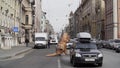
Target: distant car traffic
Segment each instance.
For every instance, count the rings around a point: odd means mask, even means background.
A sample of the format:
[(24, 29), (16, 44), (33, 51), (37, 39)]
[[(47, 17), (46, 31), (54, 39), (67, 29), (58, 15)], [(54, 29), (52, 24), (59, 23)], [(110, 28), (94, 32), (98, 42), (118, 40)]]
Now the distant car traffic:
[(50, 44), (57, 44), (58, 43), (58, 39), (53, 38), (50, 40)]

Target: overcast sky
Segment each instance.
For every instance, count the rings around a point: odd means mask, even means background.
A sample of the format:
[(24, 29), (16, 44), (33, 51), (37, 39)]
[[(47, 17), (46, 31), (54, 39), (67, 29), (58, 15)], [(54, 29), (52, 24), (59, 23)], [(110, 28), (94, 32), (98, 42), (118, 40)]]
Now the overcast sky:
[(80, 0), (42, 0), (42, 10), (48, 14), (46, 15), (47, 19), (50, 21), (50, 25), (51, 23), (53, 27), (55, 31), (55, 32), (59, 32), (67, 25), (69, 21), (68, 20), (69, 14), (72, 10), (74, 12), (78, 7), (80, 3)]

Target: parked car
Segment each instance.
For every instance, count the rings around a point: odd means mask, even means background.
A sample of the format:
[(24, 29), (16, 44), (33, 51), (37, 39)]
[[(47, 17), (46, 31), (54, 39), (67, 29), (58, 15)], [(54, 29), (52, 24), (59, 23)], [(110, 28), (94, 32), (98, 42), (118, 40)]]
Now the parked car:
[(113, 43), (112, 44), (114, 49), (116, 50), (120, 45), (120, 39), (114, 39)]
[(109, 48), (108, 46), (109, 49), (114, 49), (114, 41), (115, 40), (111, 39), (109, 41), (108, 39), (108, 44)]
[(105, 40), (107, 41), (103, 41), (102, 44), (103, 48), (111, 49), (109, 48), (111, 48), (110, 45), (110, 40)]
[(104, 47), (102, 45), (102, 41), (104, 40), (97, 40), (96, 43), (97, 46), (101, 48)]
[(96, 44), (92, 43), (86, 43), (77, 42), (73, 43), (73, 45), (71, 46), (70, 53), (70, 63), (74, 66), (76, 66), (76, 64), (86, 63), (85, 64), (87, 63), (98, 64), (98, 66), (102, 66), (103, 62), (103, 56), (102, 52), (98, 49), (97, 48)]
[(109, 41), (108, 39), (107, 48), (116, 50), (116, 49), (120, 44), (120, 39), (110, 39)]
[(97, 43), (97, 39), (92, 38), (91, 41), (91, 42), (96, 43)]
[(67, 49), (70, 49), (73, 44), (73, 41), (71, 40), (65, 45), (67, 45)]
[(102, 48), (105, 48), (107, 44), (107, 41), (103, 40), (101, 43)]
[(116, 52), (119, 53), (120, 51), (120, 45), (116, 48)]

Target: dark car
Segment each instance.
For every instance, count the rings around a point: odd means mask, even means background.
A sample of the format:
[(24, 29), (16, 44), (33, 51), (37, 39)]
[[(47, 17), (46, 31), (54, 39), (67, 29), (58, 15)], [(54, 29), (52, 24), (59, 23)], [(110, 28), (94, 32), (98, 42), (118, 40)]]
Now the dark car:
[(103, 56), (102, 52), (98, 49), (97, 48), (96, 44), (94, 43), (86, 43), (77, 42), (73, 43), (73, 45), (71, 46), (70, 53), (70, 61), (73, 66), (76, 66), (78, 64), (82, 64), (80, 63), (86, 64), (90, 63), (91, 64), (97, 64), (98, 66), (102, 66), (103, 62)]
[(119, 53), (120, 53), (120, 45), (116, 48), (116, 52)]

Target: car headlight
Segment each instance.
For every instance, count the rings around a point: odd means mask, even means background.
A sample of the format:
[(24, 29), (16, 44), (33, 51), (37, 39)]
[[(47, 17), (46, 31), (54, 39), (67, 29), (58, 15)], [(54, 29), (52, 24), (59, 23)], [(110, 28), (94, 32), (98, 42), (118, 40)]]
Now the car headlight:
[(74, 55), (77, 57), (81, 57), (81, 54), (77, 53)]
[(101, 53), (97, 55), (99, 56), (97, 57), (103, 57), (103, 54)]

